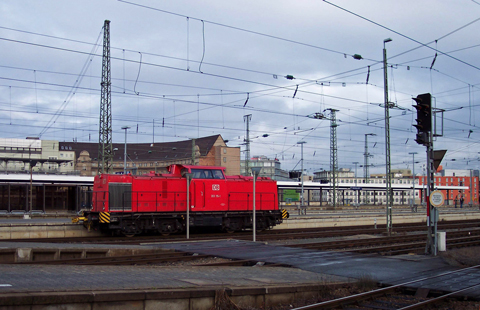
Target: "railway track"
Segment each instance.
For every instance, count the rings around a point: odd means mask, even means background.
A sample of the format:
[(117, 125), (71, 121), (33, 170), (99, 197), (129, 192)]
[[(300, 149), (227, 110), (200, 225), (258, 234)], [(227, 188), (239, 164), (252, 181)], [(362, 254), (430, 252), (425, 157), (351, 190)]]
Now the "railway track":
[[(322, 251), (339, 251), (369, 254), (391, 255), (410, 254), (424, 254), (426, 243), (426, 234), (410, 234), (412, 235), (382, 237), (332, 241), (326, 242), (313, 242), (288, 245), (291, 247)], [(170, 262), (182, 262), (207, 258), (213, 259), (211, 256), (185, 252), (161, 252), (161, 253), (129, 255), (125, 256), (97, 257), (93, 258), (58, 259), (50, 260), (37, 260), (19, 263), (20, 264), (53, 264), (60, 265), (64, 264), (87, 265), (133, 265), (162, 264)], [(463, 231), (451, 232), (447, 240), (447, 248), (455, 248), (476, 246), (480, 246), (480, 230), (472, 231)], [(260, 263), (258, 261), (246, 260), (229, 260), (220, 262), (195, 264), (202, 266), (252, 266)], [(266, 264), (269, 266), (281, 266), (288, 267), (288, 265), (280, 264)]]
[[(330, 250), (337, 250), (368, 254), (377, 253), (383, 255), (418, 254), (424, 253), (426, 244), (426, 234), (421, 233), (407, 235), (386, 237), (368, 238), (317, 242), (313, 242), (298, 244), (291, 244), (290, 247), (297, 247), (306, 249), (321, 250), (325, 251)], [(480, 246), (480, 230), (466, 230), (462, 231), (450, 231), (447, 236), (447, 249), (474, 246)]]
[(207, 255), (194, 255), (191, 253), (170, 251), (163, 253), (143, 254), (118, 256), (87, 258), (64, 259), (52, 260), (46, 260), (22, 262), (16, 264), (27, 264), (29, 265), (34, 264), (57, 265), (138, 265), (155, 264), (171, 262), (195, 260), (210, 257)]
[[(427, 282), (432, 281), (451, 282), (460, 283), (464, 274), (475, 268), (479, 268), (480, 265), (465, 268), (451, 272), (443, 273), (435, 276), (422, 278), (407, 282), (374, 290), (367, 292), (340, 298), (296, 308), (293, 310), (309, 310), (332, 309), (382, 309), (387, 310), (400, 309), (404, 310), (423, 309), (434, 306), (436, 307), (448, 298), (464, 298), (464, 292), (480, 287), (480, 283), (459, 285), (452, 291), (430, 291)], [(415, 291), (415, 295), (405, 293)]]
[[(287, 244), (287, 246), (323, 251), (342, 251), (369, 254), (394, 255), (414, 253), (423, 254), (425, 250), (426, 240), (426, 226), (417, 224), (409, 224), (396, 227), (397, 236), (382, 236), (384, 229), (374, 229), (365, 226), (353, 227), (283, 230), (276, 230), (263, 232), (257, 235), (257, 241), (263, 241), (282, 240), (288, 243), (296, 239), (318, 239), (322, 241), (296, 244)], [(202, 259), (207, 257), (196, 255), (192, 253), (180, 253), (166, 252), (168, 253), (146, 254), (123, 256), (54, 260), (32, 261), (26, 263), (35, 264), (78, 264), (82, 265), (93, 264), (117, 265), (128, 264), (132, 265), (153, 264), (162, 264), (175, 261), (186, 261)], [(464, 221), (462, 222), (454, 222), (442, 223), (439, 228), (448, 231), (447, 238), (447, 249), (480, 245), (480, 223), (473, 221)], [(77, 243), (100, 244), (112, 244), (133, 245), (164, 242), (180, 242), (185, 240), (183, 236), (178, 236), (171, 238), (145, 236), (137, 238), (88, 238), (77, 238), (69, 239), (68, 242)], [(232, 239), (251, 240), (251, 232), (224, 235), (208, 234), (197, 235), (191, 239), (197, 241), (224, 239), (228, 237)], [(234, 266), (243, 265), (250, 266), (259, 263), (255, 261), (222, 261), (202, 265), (217, 266)], [(328, 241), (321, 239), (359, 235), (369, 235), (368, 239), (355, 237), (349, 239)], [(56, 238), (54, 242), (66, 242), (65, 238)], [(19, 239), (18, 242), (37, 241), (29, 239)], [(51, 239), (42, 239), (43, 242), (51, 242)]]
[(15, 263), (21, 265), (107, 265), (111, 266), (126, 265), (159, 265), (173, 263), (184, 263), (188, 261), (193, 261), (192, 265), (201, 266), (251, 266), (255, 265), (259, 266), (278, 267), (276, 266), (291, 267), (285, 264), (261, 263), (256, 261), (242, 260), (222, 260), (221, 262), (207, 263), (203, 262), (203, 260), (218, 260), (218, 259), (208, 255), (200, 255), (196, 253), (167, 251), (163, 253), (142, 254), (118, 256), (87, 258), (64, 259), (50, 260), (42, 260), (22, 262)]
[[(263, 241), (297, 239), (322, 238), (328, 238), (341, 237), (366, 234), (371, 235), (383, 234), (385, 230), (385, 225), (380, 225), (375, 228), (370, 226), (332, 227), (297, 229), (279, 229), (262, 231), (257, 233), (257, 240)], [(183, 234), (167, 236), (137, 236), (132, 238), (124, 237), (111, 237), (107, 236), (103, 237), (63, 238), (12, 239), (8, 241), (14, 242), (65, 243), (104, 244), (112, 244), (135, 245), (148, 243), (169, 242), (181, 242), (185, 240), (185, 236)], [(251, 239), (251, 231), (234, 233), (228, 234), (227, 233), (191, 234), (189, 239), (197, 241), (203, 241), (229, 239), (247, 240)], [(439, 223), (438, 229), (448, 231), (463, 229), (480, 229), (480, 221), (452, 221)], [(424, 223), (411, 223), (394, 226), (394, 233), (401, 234), (417, 232), (426, 232), (426, 227)]]

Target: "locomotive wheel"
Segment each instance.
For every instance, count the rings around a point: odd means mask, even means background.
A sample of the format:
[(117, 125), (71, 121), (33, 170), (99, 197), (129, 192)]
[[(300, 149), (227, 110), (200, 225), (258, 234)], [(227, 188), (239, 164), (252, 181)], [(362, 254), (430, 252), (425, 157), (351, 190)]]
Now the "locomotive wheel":
[(165, 221), (167, 222), (162, 223), (158, 230), (159, 233), (163, 236), (169, 236), (169, 235), (178, 231), (177, 224), (177, 223), (169, 221)]
[(131, 238), (135, 236), (135, 233), (129, 233), (123, 232), (123, 235), (126, 237)]
[(256, 231), (260, 231), (262, 232), (266, 230), (268, 226), (266, 224), (265, 220), (261, 219), (263, 220), (257, 220), (256, 227)]
[(231, 234), (235, 232), (235, 230), (234, 229), (230, 227), (226, 227), (225, 230), (227, 233)]

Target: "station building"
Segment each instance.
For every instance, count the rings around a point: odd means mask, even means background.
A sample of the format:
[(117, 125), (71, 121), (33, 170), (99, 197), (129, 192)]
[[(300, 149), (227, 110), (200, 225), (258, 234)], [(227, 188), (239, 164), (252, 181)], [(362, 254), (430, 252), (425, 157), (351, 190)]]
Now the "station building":
[[(274, 180), (280, 181), (281, 180), (289, 180), (289, 172), (281, 169), (281, 164), (278, 158), (271, 159), (263, 155), (259, 155), (251, 158), (248, 162), (249, 167), (260, 167), (262, 168), (259, 175), (261, 177), (268, 177)], [(241, 159), (240, 166), (240, 171), (242, 175), (247, 175), (246, 168), (245, 170), (246, 165), (246, 161)]]
[[(124, 166), (125, 143), (113, 143), (113, 159), (110, 173), (123, 173), (125, 169), (127, 173), (138, 174), (144, 174), (153, 171), (156, 173), (167, 173), (167, 167), (173, 164), (180, 164), (212, 166), (221, 166), (226, 168), (226, 175), (236, 175), (240, 174), (240, 147), (228, 147), (220, 134), (196, 139), (180, 141), (159, 143), (127, 143), (127, 155), (126, 166)], [(75, 167), (79, 174), (83, 176), (95, 176), (98, 171), (98, 143), (72, 142), (59, 142), (60, 151), (74, 151), (76, 160)]]
[[(463, 198), (463, 205), (478, 205), (479, 201), (479, 170), (474, 170), (470, 169), (466, 170), (450, 169), (444, 169), (440, 166), (434, 178), (434, 182), (435, 186), (466, 186), (469, 188), (465, 190), (449, 190), (451, 191), (442, 190), (446, 201), (448, 201), (449, 205), (453, 205), (460, 206), (460, 199)], [(428, 183), (425, 176), (417, 176), (418, 181), (421, 186)]]
[[(339, 186), (343, 188), (337, 193), (337, 202), (344, 205), (349, 204), (386, 204), (386, 194), (385, 190), (376, 188), (374, 191), (371, 187), (384, 187), (386, 182), (385, 174), (372, 174), (366, 179), (363, 177), (355, 178), (354, 173), (351, 169), (340, 168), (338, 172), (337, 181)], [(464, 201), (464, 205), (478, 205), (479, 201), (479, 170), (445, 170), (440, 166), (434, 177), (434, 183), (444, 195), (445, 199), (445, 205), (449, 206), (460, 205), (460, 200), (463, 196)], [(409, 169), (392, 169), (392, 187), (397, 188), (393, 192), (393, 205), (409, 205), (413, 202), (417, 205), (425, 204), (426, 200), (425, 196), (427, 183), (426, 177), (422, 175), (417, 175), (414, 177)], [(328, 190), (324, 190), (321, 194), (317, 191), (312, 191), (312, 201), (316, 201), (331, 202)], [(329, 183), (331, 171), (314, 172), (314, 182)], [(455, 189), (454, 187), (467, 187), (469, 189)], [(439, 187), (449, 187), (453, 187), (450, 189), (442, 189)]]

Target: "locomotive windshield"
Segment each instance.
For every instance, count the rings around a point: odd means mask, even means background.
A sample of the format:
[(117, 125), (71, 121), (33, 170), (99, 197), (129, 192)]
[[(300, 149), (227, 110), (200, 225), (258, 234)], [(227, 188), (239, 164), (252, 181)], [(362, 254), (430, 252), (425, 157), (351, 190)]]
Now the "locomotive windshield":
[[(192, 173), (192, 178), (195, 179), (223, 179), (225, 178), (223, 173), (222, 170), (218, 169), (191, 169)], [(184, 175), (184, 173), (181, 174)]]

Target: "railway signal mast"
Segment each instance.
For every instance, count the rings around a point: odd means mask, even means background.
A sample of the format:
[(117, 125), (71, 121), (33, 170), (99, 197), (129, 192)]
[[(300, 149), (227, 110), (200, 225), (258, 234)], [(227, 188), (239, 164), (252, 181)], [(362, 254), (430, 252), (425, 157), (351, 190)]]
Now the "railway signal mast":
[(427, 187), (426, 191), (427, 213), (427, 217), (428, 235), (425, 253), (436, 255), (437, 253), (437, 238), (436, 234), (437, 230), (438, 212), (437, 208), (430, 203), (430, 196), (434, 189), (434, 175), (435, 169), (434, 160), (433, 139), (434, 135), (432, 131), (432, 99), (430, 93), (419, 94), (416, 98), (412, 98), (416, 103), (415, 107), (417, 112), (416, 124), (412, 125), (417, 129), (416, 139), (415, 140), (418, 144), (426, 146), (427, 164)]

